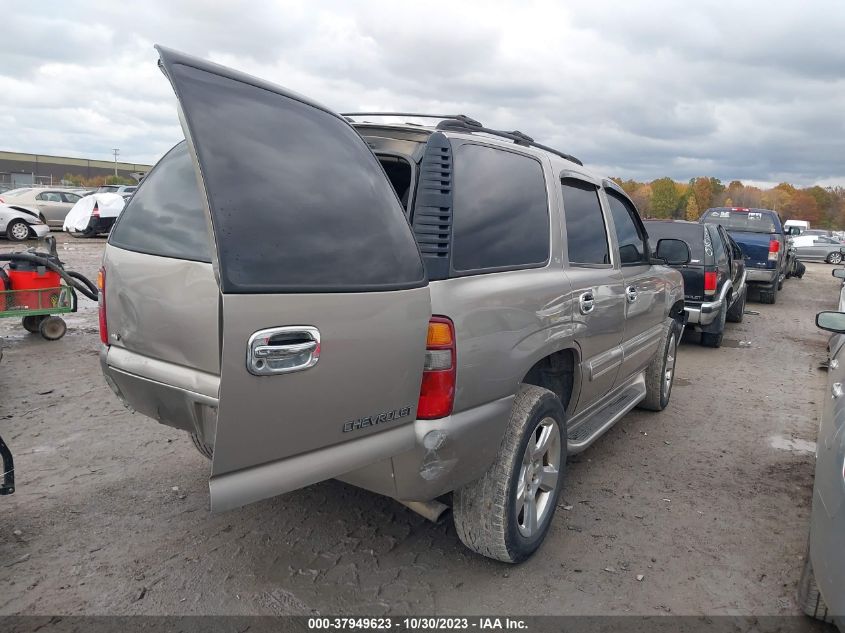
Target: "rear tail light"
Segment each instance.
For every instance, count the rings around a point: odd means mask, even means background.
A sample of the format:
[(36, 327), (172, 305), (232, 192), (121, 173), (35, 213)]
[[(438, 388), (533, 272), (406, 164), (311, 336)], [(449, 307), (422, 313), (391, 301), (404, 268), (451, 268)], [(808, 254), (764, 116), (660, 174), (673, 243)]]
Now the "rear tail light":
[(5, 201), (1, 196), (0, 198), (0, 203), (4, 203), (5, 205)]
[(772, 239), (769, 244), (768, 261), (777, 261), (780, 248), (780, 241)]
[(456, 352), (454, 326), (449, 318), (434, 316), (429, 321), (423, 374), (417, 412), (417, 419), (432, 419), (444, 417), (451, 413), (454, 404), (456, 369)]
[(714, 294), (717, 288), (717, 272), (713, 271), (714, 272), (704, 272), (704, 287), (705, 293), (710, 294)]
[(100, 339), (103, 344), (108, 345), (109, 340), (106, 313), (106, 301), (105, 297), (106, 275), (105, 269), (101, 268), (98, 272), (97, 281), (97, 286), (99, 290), (98, 301), (98, 307), (99, 327)]
[(94, 207), (92, 213), (92, 217), (100, 218), (100, 213), (98, 205), (99, 204), (95, 201)]

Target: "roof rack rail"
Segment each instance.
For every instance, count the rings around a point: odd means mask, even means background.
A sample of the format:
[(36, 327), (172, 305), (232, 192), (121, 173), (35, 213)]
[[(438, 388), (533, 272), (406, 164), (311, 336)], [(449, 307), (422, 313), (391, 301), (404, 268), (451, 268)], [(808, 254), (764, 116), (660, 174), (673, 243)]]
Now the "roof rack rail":
[(458, 115), (448, 114), (443, 115), (405, 112), (353, 112), (351, 113), (340, 113), (344, 117), (377, 116), (381, 117), (392, 116), (402, 116), (418, 118), (444, 119), (465, 121), (471, 125), (481, 126), (481, 123), (465, 115), (459, 114)]
[(448, 129), (460, 131), (479, 132), (511, 140), (518, 145), (534, 147), (554, 154), (560, 157), (577, 164), (583, 166), (583, 162), (579, 159), (571, 155), (542, 144), (538, 143), (531, 137), (519, 131), (514, 131), (510, 132), (486, 128), (478, 122), (470, 119), (467, 122), (466, 117), (454, 117), (442, 120), (436, 127), (441, 130)]

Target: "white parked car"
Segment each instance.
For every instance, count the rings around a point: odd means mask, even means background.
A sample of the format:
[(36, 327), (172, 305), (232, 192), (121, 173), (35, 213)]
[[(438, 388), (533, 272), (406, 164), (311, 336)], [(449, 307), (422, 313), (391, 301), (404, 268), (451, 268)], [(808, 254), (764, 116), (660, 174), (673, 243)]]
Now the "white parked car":
[(41, 221), (37, 213), (31, 210), (6, 204), (0, 204), (0, 234), (13, 241), (23, 241), (27, 239), (45, 237), (50, 231), (49, 226)]

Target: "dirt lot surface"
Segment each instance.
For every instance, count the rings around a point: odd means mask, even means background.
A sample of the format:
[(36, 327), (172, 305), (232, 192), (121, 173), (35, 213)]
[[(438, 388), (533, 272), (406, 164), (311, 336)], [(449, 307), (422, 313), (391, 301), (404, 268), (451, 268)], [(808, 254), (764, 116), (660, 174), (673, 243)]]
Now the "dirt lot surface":
[[(208, 513), (208, 462), (196, 452), (187, 436), (125, 410), (103, 381), (98, 364), (97, 316), (93, 303), (83, 300), (65, 338), (54, 343), (26, 333), (15, 320), (0, 320), (4, 356), (0, 368), (0, 432), (16, 455), (17, 493), (0, 501), (0, 614), (404, 614), (796, 614), (795, 593), (806, 545), (817, 422), (825, 394), (825, 373), (817, 367), (826, 357), (826, 336), (812, 324), (815, 312), (835, 307), (839, 288), (827, 265), (810, 264), (804, 280), (788, 280), (775, 306), (749, 302), (744, 323), (728, 325), (722, 350), (704, 349), (689, 335), (680, 349), (677, 379), (670, 407), (661, 414), (634, 411), (569, 465), (568, 481), (548, 540), (535, 558), (519, 566), (508, 566), (473, 555), (460, 544), (449, 521), (434, 526), (392, 500), (332, 481), (218, 516)], [(60, 238), (60, 254), (70, 268), (95, 276), (104, 241)]]

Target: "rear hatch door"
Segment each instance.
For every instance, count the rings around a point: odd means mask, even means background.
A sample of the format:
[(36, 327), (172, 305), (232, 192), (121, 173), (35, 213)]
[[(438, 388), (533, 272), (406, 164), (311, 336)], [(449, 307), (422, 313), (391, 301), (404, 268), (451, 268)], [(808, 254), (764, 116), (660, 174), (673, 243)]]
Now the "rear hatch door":
[(401, 206), (379, 162), (357, 132), (342, 117), (298, 95), (256, 78), (160, 47), (160, 65), (177, 95), (183, 127), (207, 204), (215, 246), (211, 257), (221, 294), (220, 321), (221, 352), (219, 406), (210, 485), (212, 510), (228, 509), (342, 474), (411, 448), (431, 308), (428, 284), (419, 250)]

